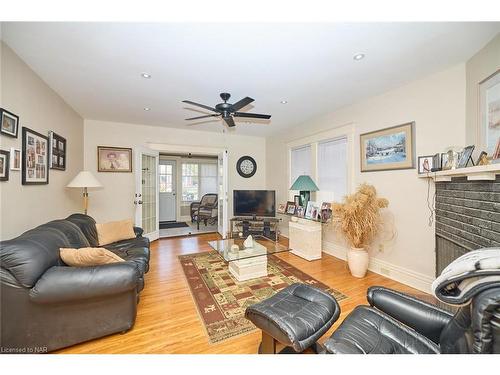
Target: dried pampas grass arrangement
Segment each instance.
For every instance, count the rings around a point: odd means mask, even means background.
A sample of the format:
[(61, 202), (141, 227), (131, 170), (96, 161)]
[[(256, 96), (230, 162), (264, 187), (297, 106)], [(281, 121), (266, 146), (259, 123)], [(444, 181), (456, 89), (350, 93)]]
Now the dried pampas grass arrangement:
[(361, 184), (354, 194), (345, 197), (343, 203), (333, 203), (332, 208), (334, 221), (338, 226), (340, 230), (352, 247), (359, 248), (364, 248), (370, 244), (381, 228), (382, 221), (381, 220), (380, 209), (387, 207), (389, 203), (387, 199), (383, 198), (378, 198), (376, 190), (374, 186), (367, 184)]

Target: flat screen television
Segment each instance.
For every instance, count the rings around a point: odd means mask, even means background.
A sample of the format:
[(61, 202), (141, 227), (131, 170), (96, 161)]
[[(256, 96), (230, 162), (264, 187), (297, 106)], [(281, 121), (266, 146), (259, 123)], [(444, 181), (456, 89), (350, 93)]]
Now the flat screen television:
[(270, 217), (274, 217), (276, 213), (275, 210), (275, 190), (233, 190), (233, 212), (234, 216)]

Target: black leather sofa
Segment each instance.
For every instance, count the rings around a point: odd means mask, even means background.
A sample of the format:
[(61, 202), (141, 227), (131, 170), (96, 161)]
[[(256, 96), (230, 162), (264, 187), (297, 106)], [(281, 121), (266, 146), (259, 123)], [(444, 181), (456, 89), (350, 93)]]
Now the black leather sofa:
[(491, 353), (500, 353), (500, 285), (496, 285), (475, 295), (470, 304), (460, 307), (456, 313), (452, 314), (433, 305), (397, 291), (381, 287), (369, 287), (367, 297), (370, 306), (358, 306), (350, 313), (325, 343), (326, 350), (331, 353), (344, 354), (408, 354), (425, 354), (444, 353), (448, 354)]
[(52, 221), (32, 229), (13, 239), (0, 242), (0, 288), (1, 308), (0, 353), (32, 353), (47, 352), (114, 333), (130, 330), (135, 322), (139, 292), (144, 288), (144, 274), (149, 270), (149, 240), (142, 236), (142, 228), (134, 228), (137, 237), (103, 246), (127, 261), (95, 267), (69, 267), (64, 264), (59, 255), (59, 247), (98, 247), (98, 238), (94, 219), (89, 216), (81, 214), (74, 214), (65, 219)]

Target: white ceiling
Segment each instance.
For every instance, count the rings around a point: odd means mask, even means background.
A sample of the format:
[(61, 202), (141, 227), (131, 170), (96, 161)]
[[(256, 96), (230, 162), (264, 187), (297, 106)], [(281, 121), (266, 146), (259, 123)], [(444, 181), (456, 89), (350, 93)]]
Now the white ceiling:
[[(84, 118), (201, 130), (222, 131), (221, 120), (193, 124), (183, 119), (202, 114), (180, 101), (186, 99), (212, 106), (220, 102), (219, 92), (232, 93), (231, 103), (249, 95), (256, 100), (243, 111), (272, 114), (271, 120), (265, 123), (237, 121), (236, 133), (267, 136), (362, 99), (385, 91), (468, 59), (500, 31), (500, 23), (383, 23), (277, 24), (95, 23), (2, 23), (2, 39)], [(353, 61), (353, 55), (360, 52), (366, 54), (365, 60)], [(141, 72), (151, 73), (152, 79), (141, 79)], [(281, 105), (280, 100), (287, 100), (289, 104)]]

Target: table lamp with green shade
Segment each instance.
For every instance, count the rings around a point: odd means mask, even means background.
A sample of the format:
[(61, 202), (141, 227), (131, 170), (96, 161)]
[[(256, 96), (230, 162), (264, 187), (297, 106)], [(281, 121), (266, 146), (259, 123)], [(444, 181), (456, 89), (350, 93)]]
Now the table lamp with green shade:
[(319, 189), (310, 176), (306, 175), (300, 175), (293, 184), (290, 188), (290, 190), (296, 190), (300, 191), (300, 205), (303, 207), (307, 207), (307, 203), (310, 199), (310, 191), (319, 191)]

